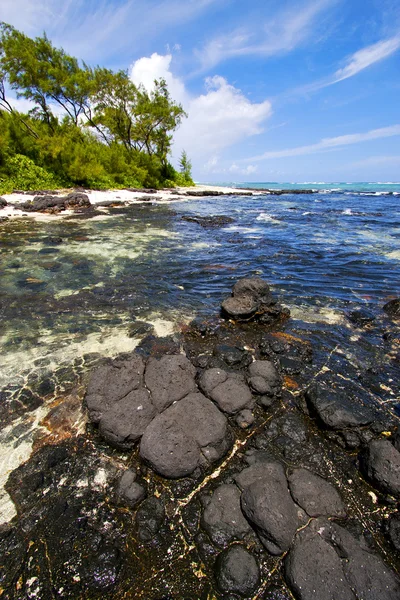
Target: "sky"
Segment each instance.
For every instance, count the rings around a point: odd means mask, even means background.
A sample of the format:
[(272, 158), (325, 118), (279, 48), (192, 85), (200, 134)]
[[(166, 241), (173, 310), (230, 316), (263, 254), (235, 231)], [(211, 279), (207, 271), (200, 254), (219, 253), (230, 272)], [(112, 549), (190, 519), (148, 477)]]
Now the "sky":
[(172, 163), (177, 164), (182, 150), (186, 150), (192, 162), (194, 180), (202, 182), (311, 182), (400, 181), (400, 0), (168, 0), (44, 0), (0, 0), (0, 19), (33, 37), (45, 32), (55, 45), (92, 65), (128, 70), (133, 81), (151, 89), (155, 78), (165, 77), (173, 100), (182, 104), (188, 116), (174, 135)]

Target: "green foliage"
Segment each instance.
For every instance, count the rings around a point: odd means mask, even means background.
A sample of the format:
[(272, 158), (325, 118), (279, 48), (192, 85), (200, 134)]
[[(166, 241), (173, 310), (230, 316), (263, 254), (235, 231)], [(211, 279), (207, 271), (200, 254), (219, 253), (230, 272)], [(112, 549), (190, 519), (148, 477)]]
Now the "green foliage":
[[(172, 101), (164, 80), (155, 81), (153, 91), (149, 92), (142, 86), (135, 86), (125, 71), (116, 72), (99, 67), (93, 69), (69, 55), (62, 49), (55, 48), (45, 35), (32, 39), (3, 22), (0, 26), (0, 173), (4, 186), (28, 189), (61, 185), (80, 185), (102, 189), (124, 187), (162, 187), (167, 182), (180, 185), (191, 185), (191, 164), (184, 153), (180, 174), (168, 163), (173, 133), (185, 115), (181, 106)], [(26, 115), (15, 110), (5, 96), (6, 83), (21, 96), (34, 103), (34, 108)], [(64, 117), (57, 116), (61, 110)]]
[(11, 192), (15, 189), (33, 190), (38, 189), (53, 189), (63, 187), (63, 182), (58, 179), (54, 174), (47, 171), (43, 168), (36, 165), (29, 157), (19, 154), (7, 158), (2, 166), (0, 178), (0, 193), (4, 193)]

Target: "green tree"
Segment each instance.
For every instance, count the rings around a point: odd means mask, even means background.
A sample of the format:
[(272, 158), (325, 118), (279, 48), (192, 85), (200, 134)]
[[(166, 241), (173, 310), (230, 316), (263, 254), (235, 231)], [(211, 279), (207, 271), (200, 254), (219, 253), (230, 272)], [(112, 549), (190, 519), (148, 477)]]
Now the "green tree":
[(192, 164), (187, 155), (186, 151), (182, 150), (181, 156), (179, 162), (180, 171), (186, 181), (191, 182), (192, 182)]

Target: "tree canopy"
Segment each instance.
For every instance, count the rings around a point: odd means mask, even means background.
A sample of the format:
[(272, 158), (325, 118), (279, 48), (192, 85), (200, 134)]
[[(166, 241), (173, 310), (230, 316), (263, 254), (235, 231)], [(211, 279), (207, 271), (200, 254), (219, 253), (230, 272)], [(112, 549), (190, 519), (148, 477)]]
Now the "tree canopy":
[[(8, 24), (0, 23), (0, 191), (10, 191), (21, 178), (16, 181), (16, 165), (23, 165), (26, 173), (26, 160), (31, 161), (31, 173), (39, 168), (43, 181), (43, 172), (48, 174), (49, 180), (59, 185), (82, 185), (99, 188), (137, 186), (187, 185), (192, 183), (190, 168), (177, 173), (169, 162), (173, 133), (186, 115), (182, 107), (171, 99), (165, 80), (155, 80), (151, 92), (132, 82), (127, 71), (114, 71), (98, 66), (92, 67), (54, 46), (46, 35), (32, 39)], [(7, 96), (8, 88), (32, 104), (32, 109), (25, 114), (16, 110)], [(31, 180), (24, 187), (35, 187)]]

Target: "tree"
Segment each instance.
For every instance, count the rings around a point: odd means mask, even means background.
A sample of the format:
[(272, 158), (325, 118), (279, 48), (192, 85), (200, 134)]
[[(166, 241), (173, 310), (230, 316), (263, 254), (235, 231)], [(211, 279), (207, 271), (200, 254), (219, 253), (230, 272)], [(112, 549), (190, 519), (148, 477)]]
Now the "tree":
[(187, 155), (186, 151), (182, 150), (181, 156), (179, 162), (180, 171), (184, 178), (187, 182), (192, 182), (192, 164)]

